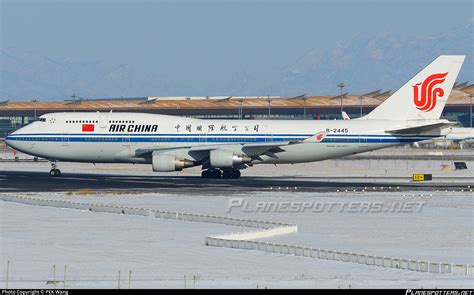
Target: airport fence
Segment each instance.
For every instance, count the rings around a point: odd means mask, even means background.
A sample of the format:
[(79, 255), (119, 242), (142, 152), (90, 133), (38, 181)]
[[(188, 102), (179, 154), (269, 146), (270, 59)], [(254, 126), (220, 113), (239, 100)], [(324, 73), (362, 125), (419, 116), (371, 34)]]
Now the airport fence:
[(102, 204), (92, 204), (50, 199), (41, 199), (23, 196), (16, 196), (4, 193), (0, 195), (0, 200), (32, 205), (74, 209), (109, 213), (137, 215), (165, 219), (179, 220), (193, 222), (202, 222), (252, 228), (254, 230), (241, 232), (210, 236), (205, 237), (205, 244), (208, 246), (234, 248), (249, 250), (255, 250), (273, 253), (284, 254), (335, 261), (414, 271), (443, 274), (466, 275), (474, 275), (474, 265), (427, 261), (422, 260), (370, 255), (356, 252), (348, 252), (287, 244), (256, 241), (259, 239), (297, 232), (297, 225), (277, 222), (236, 218), (223, 216), (166, 211), (144, 208)]

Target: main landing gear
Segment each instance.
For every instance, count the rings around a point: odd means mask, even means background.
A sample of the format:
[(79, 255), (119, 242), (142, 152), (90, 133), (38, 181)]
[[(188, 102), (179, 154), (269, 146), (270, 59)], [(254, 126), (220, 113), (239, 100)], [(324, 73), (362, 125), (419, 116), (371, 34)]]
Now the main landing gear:
[(53, 162), (51, 164), (50, 176), (53, 177), (59, 177), (61, 175), (61, 171), (57, 168), (57, 164)]
[(225, 179), (232, 178), (238, 178), (242, 175), (241, 174), (239, 170), (225, 170), (221, 171), (220, 169), (209, 169), (207, 170), (203, 170), (201, 176), (204, 178), (216, 178), (214, 179), (221, 178), (227, 178)]

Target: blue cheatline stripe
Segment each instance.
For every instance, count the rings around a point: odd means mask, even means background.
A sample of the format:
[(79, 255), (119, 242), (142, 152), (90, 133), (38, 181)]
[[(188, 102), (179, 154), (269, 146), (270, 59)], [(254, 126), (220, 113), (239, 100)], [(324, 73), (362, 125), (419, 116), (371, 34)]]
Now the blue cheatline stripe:
[[(288, 141), (288, 138), (284, 137), (266, 137), (262, 136), (258, 137), (230, 137), (209, 136), (204, 138), (200, 137), (168, 137), (164, 136), (156, 137), (126, 137), (122, 136), (108, 137), (88, 136), (84, 137), (68, 136), (44, 136), (40, 137), (14, 136), (8, 136), (5, 140), (20, 141), (47, 142), (182, 142), (196, 142), (219, 143), (237, 143), (260, 142), (279, 142)], [(342, 137), (335, 137), (327, 136), (320, 142), (327, 143), (397, 143), (412, 142), (434, 138), (431, 136), (392, 137), (391, 138), (383, 137), (367, 137), (362, 135), (359, 137), (350, 136)], [(291, 140), (303, 140), (308, 137), (296, 137)]]
[[(240, 134), (218, 134), (206, 133), (202, 134), (194, 133), (170, 134), (164, 133), (137, 134), (117, 133), (118, 134), (110, 133), (26, 133), (24, 134), (12, 134), (9, 136), (120, 136), (128, 136), (132, 137), (145, 136), (187, 136), (217, 136), (226, 137), (230, 136), (235, 137), (241, 137), (245, 136), (256, 137), (263, 136), (296, 137), (309, 137), (314, 135), (318, 133), (310, 134), (269, 134)], [(326, 137), (358, 137), (362, 136), (369, 137), (395, 137), (394, 135), (386, 134), (326, 134)], [(437, 135), (424, 135), (421, 137), (440, 137)], [(403, 137), (402, 135), (397, 137)], [(407, 137), (413, 137), (412, 135)]]

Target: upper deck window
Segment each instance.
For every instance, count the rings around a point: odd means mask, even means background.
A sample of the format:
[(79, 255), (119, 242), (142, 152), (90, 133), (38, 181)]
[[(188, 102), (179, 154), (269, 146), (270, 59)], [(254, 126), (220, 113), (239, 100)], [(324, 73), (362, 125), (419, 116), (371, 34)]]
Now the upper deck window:
[(46, 122), (46, 118), (38, 118), (37, 121), (44, 122)]

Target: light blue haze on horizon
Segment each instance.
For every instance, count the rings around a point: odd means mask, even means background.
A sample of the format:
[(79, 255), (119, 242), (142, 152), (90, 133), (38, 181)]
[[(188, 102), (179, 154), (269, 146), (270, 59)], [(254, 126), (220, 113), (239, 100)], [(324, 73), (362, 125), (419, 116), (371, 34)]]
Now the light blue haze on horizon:
[[(435, 35), (466, 24), (467, 19), (472, 19), (473, 5), (471, 1), (279, 1), (123, 1), (21, 1), (1, 0), (1, 49), (25, 51), (55, 59), (78, 61), (97, 61), (120, 65), (130, 65), (140, 72), (162, 76), (178, 85), (191, 85), (199, 95), (218, 84), (229, 84), (229, 80), (243, 73), (248, 74), (252, 77), (271, 77), (277, 72), (294, 63), (302, 56), (315, 49), (330, 50), (340, 42), (349, 40), (356, 35), (374, 36), (385, 32), (409, 38)], [(176, 90), (176, 95), (183, 94)], [(210, 93), (217, 95), (226, 93)]]

